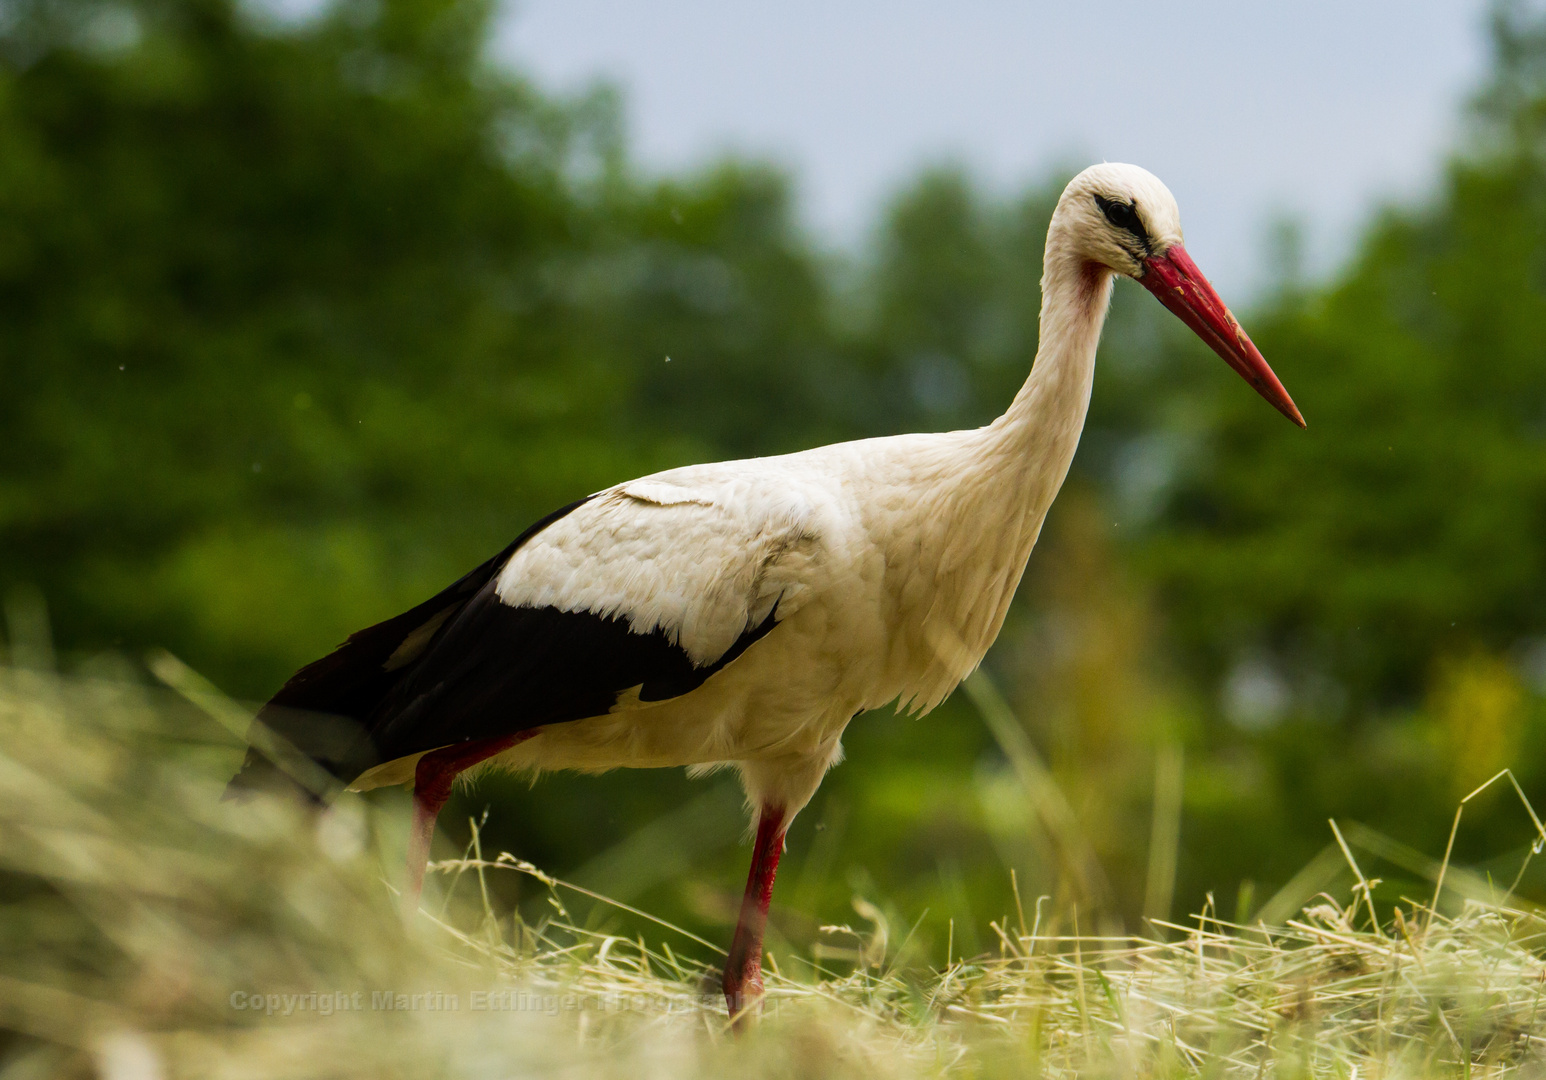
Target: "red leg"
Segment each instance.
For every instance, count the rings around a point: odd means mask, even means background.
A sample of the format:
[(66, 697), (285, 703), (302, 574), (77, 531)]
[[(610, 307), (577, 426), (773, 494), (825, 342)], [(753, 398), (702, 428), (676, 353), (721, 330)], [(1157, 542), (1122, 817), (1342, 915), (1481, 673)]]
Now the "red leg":
[(449, 797), (456, 777), (464, 770), (535, 735), (537, 731), (526, 731), (515, 735), (460, 744), (429, 752), (421, 757), (416, 765), (413, 793), (413, 818), (407, 850), (407, 877), (402, 896), (404, 915), (412, 915), (418, 907), (436, 820), (440, 809)]
[(760, 811), (752, 860), (742, 905), (723, 975), (723, 989), (732, 1018), (758, 1003), (763, 994), (761, 963), (764, 933), (778, 864), (783, 849), (785, 818), (783, 808), (763, 806)]

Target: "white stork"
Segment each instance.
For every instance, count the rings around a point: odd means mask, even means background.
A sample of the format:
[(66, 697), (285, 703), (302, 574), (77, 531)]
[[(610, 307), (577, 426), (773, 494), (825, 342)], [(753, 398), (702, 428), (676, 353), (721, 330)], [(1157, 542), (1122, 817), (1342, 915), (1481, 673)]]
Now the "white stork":
[[(1097, 346), (1115, 274), (1138, 279), (1286, 417), (1305, 422), (1271, 369), (1185, 251), (1176, 202), (1161, 181), (1135, 165), (1103, 164), (1086, 169), (1067, 186), (1052, 217), (1045, 248), (1040, 344), (1030, 376), (1002, 417), (978, 430), (874, 438), (782, 456), (678, 468), (608, 488), (547, 516), (487, 562), (413, 610), (354, 634), (334, 652), (299, 671), (259, 713), (260, 735), (295, 749), (352, 791), (412, 781), (415, 807), (405, 900), (416, 908), (437, 814), (458, 775), (480, 763), (515, 770), (685, 766), (699, 771), (727, 765), (739, 771), (756, 831), (751, 867), (722, 982), (734, 1014), (761, 998), (762, 934), (787, 826), (842, 755), (841, 734), (857, 714), (895, 702), (920, 714), (937, 706), (982, 659), (999, 630), (1050, 505), (1066, 476), (1086, 417)], [(266, 756), (251, 752), (232, 790), (254, 787), (281, 774)]]

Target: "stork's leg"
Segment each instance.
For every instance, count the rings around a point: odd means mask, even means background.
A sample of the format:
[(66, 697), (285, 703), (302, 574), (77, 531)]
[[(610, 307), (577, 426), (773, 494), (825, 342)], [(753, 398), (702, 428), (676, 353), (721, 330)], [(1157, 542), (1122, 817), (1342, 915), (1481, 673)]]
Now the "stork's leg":
[(456, 777), (463, 771), (535, 735), (535, 730), (509, 736), (477, 741), (444, 748), (424, 754), (416, 764), (413, 795), (413, 819), (407, 849), (407, 876), (402, 895), (404, 916), (411, 916), (418, 908), (437, 816), (450, 794)]
[(763, 806), (759, 813), (753, 856), (738, 921), (725, 966), (722, 985), (731, 1016), (738, 1016), (758, 1002), (763, 994), (761, 963), (765, 927), (777, 868), (783, 847), (785, 828), (785, 814), (782, 807)]

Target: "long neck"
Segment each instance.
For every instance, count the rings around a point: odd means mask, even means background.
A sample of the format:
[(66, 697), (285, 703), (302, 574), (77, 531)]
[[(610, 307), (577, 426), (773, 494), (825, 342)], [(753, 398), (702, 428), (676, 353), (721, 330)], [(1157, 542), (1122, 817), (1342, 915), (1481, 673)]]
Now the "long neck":
[(998, 632), (1044, 518), (1070, 467), (1088, 409), (1097, 343), (1110, 298), (1111, 274), (1066, 254), (1055, 222), (1049, 242), (1043, 283), (1040, 346), (1029, 377), (1006, 413), (988, 427), (966, 434), (937, 480), (940, 498), (919, 500), (928, 512), (910, 540), (916, 553), (915, 578), (929, 582), (917, 601), (924, 612), (914, 655), (932, 658), (926, 673), (905, 683), (904, 699), (914, 708), (933, 708), (980, 660)]
[(1086, 418), (1093, 379), (1096, 350), (1109, 303), (1112, 283), (1112, 273), (1065, 252), (1055, 230), (1049, 240), (1042, 290), (1039, 347), (1030, 375), (1004, 415), (983, 431), (982, 466), (1015, 489), (1011, 499), (1021, 513), (1027, 513), (1039, 523), (1067, 475)]

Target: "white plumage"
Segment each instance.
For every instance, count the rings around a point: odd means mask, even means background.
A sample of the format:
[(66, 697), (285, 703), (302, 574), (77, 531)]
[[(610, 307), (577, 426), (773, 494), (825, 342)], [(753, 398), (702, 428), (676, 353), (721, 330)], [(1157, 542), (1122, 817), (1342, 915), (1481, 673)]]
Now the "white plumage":
[[(313, 707), (337, 668), (371, 690), (349, 714), (364, 725), (352, 757), (311, 754), (356, 789), (415, 780), (423, 848), (450, 776), (481, 761), (517, 770), (733, 765), (739, 771), (758, 827), (758, 846), (724, 986), (734, 1011), (759, 992), (762, 922), (784, 832), (841, 754), (841, 734), (855, 714), (894, 702), (919, 713), (933, 709), (978, 665), (998, 633), (1046, 514), (1070, 467), (1087, 411), (1097, 344), (1115, 273), (1138, 278), (1287, 415), (1302, 423), (1287, 394), (1184, 252), (1175, 201), (1157, 178), (1131, 165), (1101, 165), (1082, 172), (1065, 190), (1050, 225), (1044, 267), (1040, 346), (1030, 376), (1004, 415), (980, 430), (871, 439), (776, 457), (685, 467), (614, 486), (567, 510), (433, 601), (350, 640), (325, 672), (304, 671), (275, 699), (273, 727), (280, 729), (281, 708)], [(370, 682), (377, 670), (403, 674), (400, 682)]]
[(738, 462), (680, 469), (610, 488), (538, 535), (513, 556), (497, 580), (498, 597), (508, 605), (625, 616), (636, 634), (660, 629), (698, 665), (710, 664), (779, 603), (781, 620), (794, 612), (799, 596), (819, 572), (818, 565), (839, 525), (828, 519), (836, 508), (833, 493), (774, 462)]

